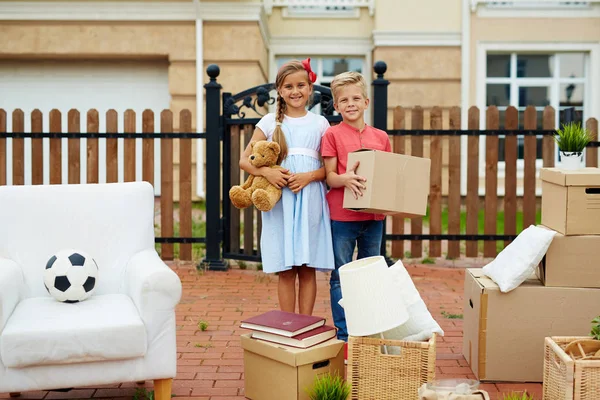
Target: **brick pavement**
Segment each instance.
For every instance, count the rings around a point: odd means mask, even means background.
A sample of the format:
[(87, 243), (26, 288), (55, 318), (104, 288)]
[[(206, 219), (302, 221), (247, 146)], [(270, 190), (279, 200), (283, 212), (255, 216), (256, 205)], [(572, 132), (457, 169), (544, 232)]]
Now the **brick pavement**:
[[(177, 343), (179, 356), (177, 377), (173, 384), (173, 394), (177, 397), (184, 397), (188, 400), (221, 400), (244, 399), (243, 362), (239, 335), (248, 331), (238, 328), (241, 319), (277, 308), (277, 277), (259, 271), (234, 269), (224, 273), (197, 271), (193, 265), (174, 262), (170, 264), (181, 278), (184, 290), (182, 299), (177, 309), (177, 322), (178, 328)], [(475, 378), (462, 355), (462, 305), (464, 268), (413, 265), (406, 266), (434, 318), (438, 321), (445, 332), (445, 336), (439, 338), (437, 350), (437, 377), (462, 377)], [(50, 399), (131, 399), (138, 388), (145, 387), (150, 391), (153, 383), (147, 382), (142, 386), (132, 383), (94, 388), (79, 389), (64, 393), (56, 392), (35, 392), (23, 393), (21, 398)], [(492, 400), (501, 399), (498, 394), (525, 390), (537, 400), (541, 399), (542, 384), (511, 384), (495, 383), (480, 386), (490, 393)], [(327, 275), (318, 272), (318, 291), (315, 313), (331, 321)], [(204, 332), (198, 327), (206, 323)], [(7, 398), (8, 394), (0, 394), (0, 398)]]

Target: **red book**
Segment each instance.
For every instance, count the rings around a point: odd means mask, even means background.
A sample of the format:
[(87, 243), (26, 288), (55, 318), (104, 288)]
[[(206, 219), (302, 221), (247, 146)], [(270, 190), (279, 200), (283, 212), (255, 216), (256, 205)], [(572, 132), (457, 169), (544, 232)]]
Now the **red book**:
[(240, 327), (242, 328), (271, 333), (287, 337), (292, 337), (319, 327), (325, 325), (325, 318), (285, 312), (277, 310), (273, 310), (247, 319), (242, 321)]
[(285, 345), (298, 348), (307, 348), (311, 347), (335, 337), (337, 330), (333, 326), (324, 325), (292, 337), (287, 337), (275, 334), (265, 332), (255, 331), (252, 334), (252, 338), (261, 340)]

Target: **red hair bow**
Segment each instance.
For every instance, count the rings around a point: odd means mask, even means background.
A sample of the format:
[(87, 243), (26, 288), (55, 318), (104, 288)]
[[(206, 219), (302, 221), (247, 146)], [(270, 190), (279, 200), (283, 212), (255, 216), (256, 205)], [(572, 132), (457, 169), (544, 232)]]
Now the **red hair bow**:
[(301, 62), (305, 70), (308, 72), (309, 80), (313, 83), (316, 81), (317, 77), (317, 76), (312, 70), (310, 64), (310, 57), (302, 61), (301, 61)]

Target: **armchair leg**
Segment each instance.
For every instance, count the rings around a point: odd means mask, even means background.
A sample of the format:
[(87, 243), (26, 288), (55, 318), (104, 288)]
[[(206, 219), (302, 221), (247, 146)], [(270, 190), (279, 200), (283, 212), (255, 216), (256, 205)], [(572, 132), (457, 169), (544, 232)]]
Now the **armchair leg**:
[(154, 400), (170, 400), (171, 398), (172, 383), (172, 379), (159, 379), (154, 381)]

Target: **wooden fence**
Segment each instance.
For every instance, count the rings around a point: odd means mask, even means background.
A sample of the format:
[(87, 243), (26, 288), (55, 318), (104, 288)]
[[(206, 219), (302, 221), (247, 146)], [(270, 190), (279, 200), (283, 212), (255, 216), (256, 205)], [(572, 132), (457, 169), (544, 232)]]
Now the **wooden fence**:
[[(454, 235), (447, 242), (447, 258), (480, 256), (479, 245), (483, 241), (483, 256), (494, 257), (498, 251), (495, 240), (468, 239), (479, 234), (479, 213), (483, 202), (484, 222), (483, 235), (517, 236), (517, 214), (522, 213), (523, 228), (534, 223), (538, 209), (536, 194), (536, 134), (543, 134), (543, 166), (554, 166), (555, 146), (551, 133), (555, 128), (555, 110), (551, 107), (544, 108), (542, 126), (537, 126), (536, 109), (531, 106), (525, 110), (523, 120), (524, 131), (517, 133), (524, 136), (523, 196), (517, 196), (517, 134), (507, 134), (504, 147), (504, 196), (497, 195), (498, 173), (499, 135), (504, 131), (517, 130), (519, 126), (518, 113), (514, 107), (507, 108), (503, 122), (496, 107), (489, 107), (485, 112), (486, 130), (479, 132), (480, 111), (474, 106), (468, 110), (468, 132), (461, 131), (461, 110), (457, 106), (448, 110), (448, 131), (442, 130), (442, 109), (434, 106), (429, 115), (430, 132), (422, 130), (425, 123), (423, 107), (395, 108), (393, 116), (393, 129), (389, 130), (394, 153), (406, 153), (410, 146), (410, 155), (421, 156), (427, 153), (432, 160), (428, 220), (428, 235)], [(6, 137), (12, 137), (12, 181), (15, 186), (25, 184), (25, 138), (31, 138), (31, 184), (43, 184), (44, 153), (42, 139), (49, 138), (49, 175), (51, 184), (62, 184), (62, 168), (61, 139), (66, 138), (68, 145), (68, 183), (80, 183), (80, 140), (86, 137), (86, 183), (99, 182), (99, 138), (106, 138), (106, 182), (118, 182), (118, 138), (124, 138), (124, 181), (133, 181), (136, 177), (136, 157), (142, 158), (142, 179), (154, 184), (154, 138), (160, 138), (161, 164), (160, 235), (157, 239), (163, 259), (174, 259), (174, 243), (180, 243), (178, 259), (192, 260), (192, 243), (203, 243), (206, 238), (192, 237), (192, 140), (206, 138), (204, 133), (192, 134), (192, 115), (188, 109), (179, 113), (179, 133), (174, 132), (173, 113), (167, 109), (160, 113), (160, 133), (155, 133), (154, 114), (150, 109), (143, 112), (141, 132), (136, 134), (136, 114), (130, 109), (123, 114), (123, 133), (118, 133), (119, 114), (112, 109), (105, 114), (106, 132), (99, 133), (99, 112), (90, 109), (85, 116), (85, 134), (82, 130), (80, 111), (69, 110), (67, 129), (63, 132), (61, 111), (50, 111), (48, 128), (44, 133), (42, 113), (38, 110), (31, 112), (31, 132), (24, 133), (24, 112), (18, 109), (12, 112), (12, 132), (7, 133), (7, 113), (0, 108), (0, 185), (7, 185), (7, 156)], [(227, 235), (233, 253), (240, 253), (240, 258), (252, 260), (259, 256), (260, 216), (254, 209), (232, 210), (233, 228), (224, 227), (223, 235)], [(405, 240), (397, 237), (422, 236), (425, 218), (410, 219), (410, 230), (405, 230), (405, 219), (393, 217), (388, 238), (391, 242), (391, 255), (398, 258), (405, 257)], [(253, 128), (252, 124), (233, 128), (230, 140), (232, 153), (226, 168), (233, 185), (245, 178), (238, 166), (239, 155), (251, 136)], [(428, 242), (428, 257), (442, 257), (442, 240), (410, 239), (410, 255), (417, 258), (423, 257), (424, 242)], [(174, 140), (179, 140), (179, 234), (175, 239), (174, 234)], [(482, 135), (485, 139), (485, 193), (482, 203), (479, 195), (480, 175), (480, 156), (479, 145)], [(587, 166), (598, 166), (597, 146), (587, 149)], [(597, 119), (588, 119), (586, 126), (597, 141), (598, 125)], [(466, 166), (461, 163), (461, 138), (467, 135)], [(442, 196), (442, 169), (447, 168), (448, 195)], [(501, 201), (504, 214), (503, 232), (498, 232), (497, 217)], [(466, 197), (461, 196), (461, 171), (466, 168)], [(447, 231), (442, 232), (443, 207), (447, 207)], [(136, 156), (135, 140), (142, 139), (142, 152)], [(442, 166), (442, 155), (448, 153), (448, 165)], [(406, 131), (406, 116), (410, 113), (410, 130)], [(465, 223), (461, 225), (461, 213), (465, 213)], [(218, 196), (223, 197), (224, 189)]]
[[(461, 165), (461, 136), (464, 132), (445, 136), (443, 131), (427, 137), (427, 131), (423, 131), (424, 113), (421, 107), (410, 109), (411, 129), (421, 134), (412, 135), (404, 130), (408, 108), (398, 107), (394, 110), (393, 129), (404, 134), (392, 136), (393, 152), (406, 153), (407, 142), (411, 143), (411, 155), (424, 156), (424, 139), (428, 138), (431, 163), (431, 172), (429, 206), (429, 235), (454, 235), (466, 237), (481, 234), (479, 227), (480, 197), (479, 193), (480, 179), (480, 139), (484, 131), (467, 134), (467, 144), (466, 165)], [(498, 179), (499, 137), (502, 131), (519, 130), (519, 116), (516, 107), (508, 107), (505, 113), (505, 120), (501, 122), (498, 107), (492, 106), (486, 109), (485, 154), (485, 193), (483, 201), (484, 217), (484, 235), (497, 236), (517, 236), (517, 213), (522, 212), (523, 228), (535, 223), (538, 210), (536, 195), (536, 134), (544, 134), (542, 147), (543, 167), (554, 167), (555, 142), (551, 133), (555, 128), (555, 110), (548, 105), (543, 111), (542, 126), (537, 126), (536, 108), (532, 106), (526, 108), (522, 121), (524, 141), (523, 170), (523, 196), (517, 201), (517, 134), (506, 134), (504, 149), (504, 196), (501, 200), (497, 193)], [(392, 231), (390, 237), (423, 234), (423, 218), (410, 219), (410, 232), (405, 232), (405, 219), (392, 216)], [(448, 146), (448, 195), (443, 200), (442, 191), (442, 157), (444, 146)], [(449, 132), (461, 130), (461, 109), (454, 107), (449, 110)], [(480, 109), (472, 106), (468, 111), (468, 130), (480, 131)], [(435, 106), (430, 113), (430, 130), (442, 130), (442, 109)], [(498, 250), (495, 239), (483, 240), (483, 257), (496, 257)], [(480, 257), (478, 240), (464, 240), (466, 257)], [(447, 258), (458, 258), (461, 254), (461, 240), (448, 240)], [(598, 167), (598, 147), (590, 147), (586, 149), (586, 166)], [(405, 255), (405, 240), (392, 240), (391, 255), (399, 258)], [(428, 257), (442, 257), (441, 240), (429, 240)], [(421, 257), (423, 253), (423, 240), (410, 240), (410, 253), (412, 257)], [(585, 125), (592, 132), (593, 141), (597, 141), (598, 123), (597, 119), (588, 119)], [(503, 202), (504, 220), (504, 232), (498, 232), (497, 221), (500, 200)], [(466, 197), (461, 196), (461, 168), (466, 168)], [(442, 232), (442, 206), (444, 202), (447, 207), (447, 232)], [(464, 210), (466, 214), (466, 225), (461, 226), (461, 214)], [(505, 240), (504, 246), (511, 241)]]
[[(80, 139), (87, 138), (87, 153), (85, 158), (87, 183), (99, 183), (99, 138), (106, 138), (106, 183), (118, 182), (118, 138), (124, 138), (123, 176), (126, 182), (136, 180), (136, 157), (142, 156), (142, 179), (154, 185), (154, 138), (159, 137), (161, 158), (160, 235), (156, 242), (161, 243), (161, 258), (169, 260), (174, 258), (174, 242), (184, 242), (179, 245), (179, 260), (192, 260), (192, 243), (203, 242), (205, 238), (192, 238), (192, 135), (173, 134), (173, 111), (165, 110), (160, 113), (160, 133), (155, 133), (155, 119), (153, 110), (145, 110), (142, 115), (141, 133), (137, 133), (135, 112), (129, 109), (123, 113), (123, 133), (118, 133), (118, 113), (111, 109), (105, 114), (106, 133), (99, 133), (99, 112), (93, 109), (88, 111), (85, 117), (86, 134), (82, 132), (80, 111), (73, 109), (68, 111), (67, 130), (63, 131), (61, 111), (54, 109), (48, 115), (48, 128), (44, 133), (42, 112), (36, 109), (31, 114), (31, 132), (25, 133), (24, 112), (18, 108), (12, 112), (12, 132), (7, 135), (7, 112), (0, 108), (0, 185), (7, 185), (7, 156), (6, 137), (12, 137), (12, 185), (21, 185), (25, 184), (25, 153), (24, 138), (31, 138), (31, 184), (43, 184), (43, 138), (49, 138), (49, 184), (62, 184), (62, 157), (61, 140), (66, 137), (68, 142), (68, 184), (80, 183), (81, 166)], [(173, 140), (179, 140), (179, 238), (173, 238), (174, 230)], [(192, 132), (192, 113), (185, 108), (179, 115), (179, 132)], [(142, 140), (142, 154), (137, 156), (135, 145), (138, 138)]]

